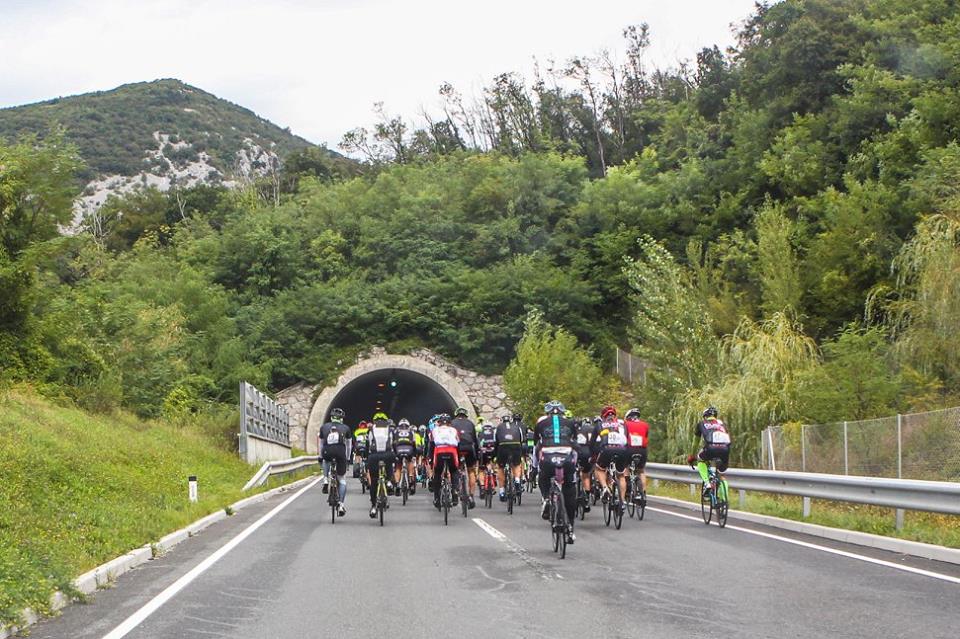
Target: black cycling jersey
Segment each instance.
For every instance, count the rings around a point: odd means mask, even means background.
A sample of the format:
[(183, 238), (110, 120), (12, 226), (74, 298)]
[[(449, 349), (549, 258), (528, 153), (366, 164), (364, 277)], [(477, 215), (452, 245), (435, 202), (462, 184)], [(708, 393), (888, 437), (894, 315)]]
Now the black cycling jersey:
[(729, 449), (731, 441), (729, 434), (723, 421), (715, 418), (709, 418), (703, 420), (697, 424), (696, 431), (697, 437), (703, 439), (705, 448), (718, 449)]
[(319, 434), (319, 440), (322, 450), (327, 450), (345, 453), (348, 441), (353, 437), (352, 431), (347, 425), (337, 422), (327, 422), (321, 426)]
[(478, 442), (481, 449), (493, 449), (495, 442), (496, 428), (493, 424), (487, 423), (482, 426), (478, 436), (479, 442)]
[(576, 443), (582, 452), (586, 452), (589, 448), (590, 452), (595, 452), (598, 445), (600, 427), (592, 422), (592, 420), (580, 420), (576, 426)]
[(451, 425), (458, 431), (460, 439), (459, 442), (459, 451), (473, 450), (476, 455), (477, 449), (477, 441), (475, 425), (472, 421), (466, 418), (456, 418), (452, 420)]
[(538, 422), (534, 430), (534, 438), (536, 443), (542, 447), (549, 447), (576, 446), (576, 428), (573, 420), (557, 415), (544, 415)]
[(495, 431), (495, 442), (498, 447), (502, 445), (517, 445), (521, 446), (525, 444), (525, 435), (521, 425), (515, 422), (501, 422), (497, 427)]

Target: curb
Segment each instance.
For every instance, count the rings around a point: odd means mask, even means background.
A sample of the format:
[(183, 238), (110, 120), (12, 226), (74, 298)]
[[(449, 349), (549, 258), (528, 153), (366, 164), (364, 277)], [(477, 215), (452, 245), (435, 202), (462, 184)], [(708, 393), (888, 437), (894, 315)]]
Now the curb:
[[(860, 532), (791, 520), (765, 515), (730, 509), (730, 515), (744, 521), (783, 529), (827, 539), (953, 564), (960, 565), (960, 549)], [(648, 495), (648, 500), (699, 511), (699, 504), (678, 499), (653, 495)]]
[[(73, 583), (74, 587), (84, 595), (89, 595), (100, 589), (112, 585), (118, 577), (136, 567), (164, 554), (181, 542), (198, 534), (211, 525), (227, 518), (226, 509), (221, 509), (163, 537), (153, 544), (146, 544), (101, 565), (77, 577)], [(298, 488), (315, 479), (311, 476), (241, 500), (227, 507), (233, 511), (238, 511), (246, 507), (263, 502), (277, 494)], [(22, 611), (23, 625), (0, 627), (0, 639), (7, 639), (40, 621), (41, 616), (28, 607)], [(73, 601), (61, 592), (57, 591), (50, 596), (50, 607), (52, 612), (59, 612)]]

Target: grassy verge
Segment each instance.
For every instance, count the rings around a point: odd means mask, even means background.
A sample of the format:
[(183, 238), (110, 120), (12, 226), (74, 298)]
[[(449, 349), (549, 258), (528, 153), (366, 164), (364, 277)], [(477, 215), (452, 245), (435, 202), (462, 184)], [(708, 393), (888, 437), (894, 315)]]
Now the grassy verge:
[[(810, 518), (802, 518), (802, 498), (752, 492), (748, 492), (744, 505), (740, 506), (738, 492), (731, 488), (731, 508), (744, 511), (832, 527), (893, 537), (956, 548), (960, 548), (960, 517), (911, 511), (906, 511), (903, 530), (895, 529), (895, 515), (893, 509), (812, 499)], [(648, 493), (698, 503), (698, 497), (691, 495), (688, 484), (663, 481), (656, 488), (650, 480)]]
[[(42, 613), (48, 612), (49, 597), (56, 588), (69, 593), (72, 578), (127, 551), (143, 545), (246, 496), (240, 489), (256, 470), (222, 448), (203, 432), (155, 422), (145, 422), (129, 415), (96, 416), (76, 409), (59, 407), (25, 389), (0, 391), (0, 626), (17, 622), (24, 606)], [(192, 505), (187, 499), (187, 476), (198, 475), (200, 502)], [(260, 490), (294, 479), (296, 475), (270, 482)]]

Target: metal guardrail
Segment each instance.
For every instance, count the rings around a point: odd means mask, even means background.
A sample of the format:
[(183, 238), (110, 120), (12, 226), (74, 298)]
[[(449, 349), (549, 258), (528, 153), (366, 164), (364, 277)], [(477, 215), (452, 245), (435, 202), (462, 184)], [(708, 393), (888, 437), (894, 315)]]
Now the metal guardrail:
[[(728, 469), (724, 475), (732, 489), (800, 496), (805, 498), (804, 511), (809, 514), (809, 498), (865, 504), (898, 509), (960, 515), (960, 483), (916, 480), (909, 480), (812, 473), (740, 469)], [(656, 463), (648, 463), (646, 469), (647, 477), (690, 484), (699, 484), (701, 480), (698, 472), (688, 466)]]
[(263, 485), (270, 476), (287, 473), (311, 466), (319, 463), (319, 456), (302, 456), (300, 457), (278, 461), (266, 462), (241, 490), (245, 491)]

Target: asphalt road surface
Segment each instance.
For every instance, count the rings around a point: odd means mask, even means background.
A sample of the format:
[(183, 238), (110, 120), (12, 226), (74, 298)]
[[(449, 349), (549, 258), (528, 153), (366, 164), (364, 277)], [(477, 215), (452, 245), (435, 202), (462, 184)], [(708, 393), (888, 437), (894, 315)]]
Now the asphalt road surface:
[[(71, 606), (61, 616), (31, 628), (30, 638), (113, 639), (352, 637), (617, 637), (956, 637), (960, 621), (960, 568), (737, 522), (732, 516), (727, 529), (704, 525), (694, 513), (660, 506), (648, 509), (644, 522), (624, 518), (623, 529), (606, 528), (596, 507), (576, 529), (578, 539), (562, 561), (553, 553), (548, 524), (539, 518), (538, 500), (528, 498), (511, 517), (497, 500), (490, 511), (480, 505), (465, 518), (456, 510), (446, 527), (421, 489), (405, 507), (394, 497), (382, 528), (367, 516), (369, 502), (351, 479), (347, 515), (332, 526), (320, 485), (311, 485), (237, 544), (235, 538), (292, 496), (283, 494), (215, 525), (162, 557), (121, 577), (115, 588), (99, 592), (90, 603)], [(897, 569), (896, 565), (936, 573), (948, 579)], [(236, 545), (224, 554), (223, 547), (233, 539)]]

